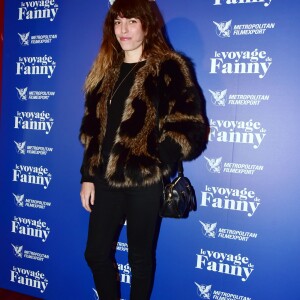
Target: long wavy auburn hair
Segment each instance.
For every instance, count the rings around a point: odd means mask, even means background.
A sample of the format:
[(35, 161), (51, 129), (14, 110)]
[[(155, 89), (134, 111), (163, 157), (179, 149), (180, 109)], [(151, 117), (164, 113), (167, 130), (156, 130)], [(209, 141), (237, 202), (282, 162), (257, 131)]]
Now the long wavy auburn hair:
[(106, 73), (113, 65), (120, 56), (120, 55), (124, 55), (123, 51), (116, 38), (114, 31), (114, 22), (117, 17), (136, 18), (140, 20), (144, 31), (146, 34), (143, 43), (143, 51), (142, 55), (144, 59), (150, 56), (160, 57), (171, 50), (162, 33), (161, 26), (158, 14), (158, 10), (152, 1), (146, 0), (116, 0), (110, 8), (106, 16), (103, 28), (103, 33), (101, 46), (97, 56), (87, 77), (84, 86), (85, 92), (91, 91), (100, 81), (104, 77)]

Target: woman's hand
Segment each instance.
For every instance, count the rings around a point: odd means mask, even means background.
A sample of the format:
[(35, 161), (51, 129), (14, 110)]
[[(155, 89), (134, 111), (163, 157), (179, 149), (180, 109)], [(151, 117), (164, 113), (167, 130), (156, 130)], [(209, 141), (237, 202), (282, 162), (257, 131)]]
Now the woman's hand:
[(95, 195), (95, 190), (94, 183), (88, 182), (83, 182), (81, 188), (80, 194), (82, 205), (88, 212), (92, 212), (91, 207), (90, 205), (94, 205)]

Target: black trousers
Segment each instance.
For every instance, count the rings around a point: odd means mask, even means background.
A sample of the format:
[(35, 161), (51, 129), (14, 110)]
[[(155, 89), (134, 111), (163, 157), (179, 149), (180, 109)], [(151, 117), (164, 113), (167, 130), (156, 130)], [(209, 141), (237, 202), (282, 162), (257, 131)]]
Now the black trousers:
[(97, 179), (95, 183), (95, 202), (90, 217), (87, 245), (85, 253), (86, 260), (92, 271), (95, 284), (98, 293), (101, 300), (115, 300), (120, 299), (120, 284), (118, 280), (118, 275), (113, 253), (113, 245), (117, 239), (120, 232), (120, 225), (125, 216), (127, 220), (128, 257), (132, 274), (131, 283), (130, 300), (146, 300), (150, 299), (155, 270), (155, 252), (160, 222), (161, 220), (158, 214), (163, 190), (162, 183), (158, 183), (147, 187), (125, 188), (112, 188), (102, 179)]

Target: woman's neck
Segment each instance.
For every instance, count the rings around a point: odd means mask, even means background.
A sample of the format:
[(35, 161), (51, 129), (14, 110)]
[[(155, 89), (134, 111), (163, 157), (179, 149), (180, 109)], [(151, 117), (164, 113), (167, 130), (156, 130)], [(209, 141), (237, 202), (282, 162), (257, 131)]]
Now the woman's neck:
[(139, 52), (125, 51), (125, 55), (124, 60), (125, 63), (136, 63), (142, 60), (143, 60), (142, 57), (142, 53)]

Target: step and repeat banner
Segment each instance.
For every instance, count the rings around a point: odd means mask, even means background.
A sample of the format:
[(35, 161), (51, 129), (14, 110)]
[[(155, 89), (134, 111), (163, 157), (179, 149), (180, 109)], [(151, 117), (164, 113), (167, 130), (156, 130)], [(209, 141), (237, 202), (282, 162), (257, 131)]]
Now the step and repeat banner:
[[(157, 253), (157, 267), (152, 300), (170, 299), (183, 300), (201, 299), (234, 300), (299, 299), (298, 289), (300, 261), (297, 249), (300, 243), (299, 232), (300, 195), (299, 174), (299, 73), (299, 2), (290, 0), (156, 0), (165, 20), (168, 36), (174, 48), (192, 59), (199, 82), (206, 97), (207, 114), (210, 121), (209, 147), (198, 160), (185, 164), (185, 171), (195, 187), (198, 207), (187, 220), (163, 219)], [(84, 106), (83, 82), (100, 46), (102, 23), (110, 4), (109, 0), (71, 1), (53, 0), (37, 1), (5, 0), (1, 131), (0, 242), (0, 287), (51, 300), (87, 300), (98, 299), (90, 272), (83, 257), (89, 215), (82, 209), (79, 196), (82, 148), (78, 140), (78, 133)], [(116, 255), (120, 276), (123, 300), (128, 300), (131, 280), (125, 224), (116, 247)]]

